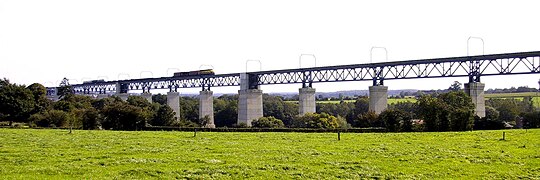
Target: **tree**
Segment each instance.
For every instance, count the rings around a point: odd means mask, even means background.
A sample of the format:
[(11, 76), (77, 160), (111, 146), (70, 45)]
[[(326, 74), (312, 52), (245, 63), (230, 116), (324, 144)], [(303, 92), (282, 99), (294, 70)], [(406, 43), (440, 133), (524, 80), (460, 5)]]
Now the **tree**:
[(157, 111), (155, 116), (152, 119), (150, 123), (151, 125), (156, 126), (170, 126), (174, 124), (175, 123), (175, 119), (174, 115), (175, 115), (174, 111), (167, 105), (160, 105)]
[(281, 119), (285, 125), (285, 126), (289, 127), (291, 124), (293, 120), (298, 114), (298, 110), (299, 106), (297, 103), (289, 102), (284, 102), (283, 104), (284, 110), (283, 108), (284, 114), (283, 112), (284, 117)]
[(13, 121), (22, 122), (26, 121), (30, 117), (30, 113), (33, 111), (35, 106), (34, 99), (32, 92), (28, 89), (27, 89), (22, 85), (12, 84), (6, 79), (0, 81), (0, 114), (2, 114), (4, 119), (7, 119), (11, 126)]
[(530, 108), (530, 107), (527, 103), (529, 102), (525, 102), (514, 99), (496, 99), (492, 98), (486, 101), (486, 105), (495, 108), (499, 113), (499, 121), (502, 122), (514, 122), (518, 117), (521, 111), (522, 112), (529, 112), (533, 110), (528, 108)]
[(48, 109), (52, 103), (51, 102), (46, 96), (46, 88), (42, 85), (38, 83), (33, 83), (27, 87), (28, 91), (29, 89), (33, 95), (34, 99), (34, 105), (33, 110), (31, 113), (33, 114), (37, 113), (42, 112)]
[(339, 123), (337, 118), (334, 116), (324, 113), (319, 114), (315, 113), (306, 113), (306, 114), (302, 116), (298, 116), (293, 122), (293, 127), (302, 128), (329, 128), (333, 129), (338, 128), (340, 127), (340, 123)]
[(530, 112), (526, 112), (522, 114), (523, 118), (523, 119), (524, 128), (540, 128), (540, 111), (534, 111)]
[(419, 113), (420, 117), (424, 120), (426, 130), (429, 131), (440, 131), (446, 129), (441, 127), (442, 126), (446, 126), (448, 125), (443, 125), (444, 123), (443, 122), (447, 113), (447, 108), (445, 104), (441, 100), (431, 96), (432, 95), (424, 95), (417, 101), (419, 109)]
[(115, 103), (109, 104), (102, 110), (102, 114), (104, 118), (102, 123), (103, 129), (127, 130), (139, 130), (146, 126), (147, 121), (150, 119), (147, 112), (146, 114), (143, 109), (139, 107), (131, 105), (125, 102), (121, 101), (115, 101)]
[(155, 94), (157, 95), (153, 95), (152, 98), (152, 102), (155, 102), (160, 104), (161, 105), (166, 105), (167, 103), (167, 96), (163, 94)]
[(359, 127), (363, 128), (370, 127), (383, 127), (383, 124), (378, 117), (378, 115), (373, 111), (369, 111), (358, 115), (356, 119), (351, 123), (353, 127)]
[(199, 103), (198, 99), (191, 97), (180, 97), (180, 103), (179, 101), (180, 107), (180, 116), (179, 114), (180, 120), (182, 120), (189, 121), (194, 123), (195, 124), (199, 124)]
[(129, 96), (126, 101), (127, 101), (128, 104), (142, 108), (148, 108), (152, 107), (152, 103), (148, 101), (148, 100), (141, 96)]
[(96, 109), (92, 107), (91, 108), (85, 109), (83, 114), (82, 117), (82, 128), (88, 130), (99, 129), (103, 120), (103, 118), (102, 116), (97, 109)]
[(283, 128), (284, 126), (283, 122), (280, 120), (275, 118), (275, 117), (269, 116), (271, 117), (262, 117), (256, 120), (252, 121), (252, 127), (259, 128)]
[(500, 129), (504, 128), (504, 123), (500, 121), (499, 116), (499, 111), (494, 108), (490, 106), (485, 106), (486, 112), (486, 116), (483, 118), (475, 118), (474, 127), (475, 130), (493, 130)]
[(366, 97), (359, 97), (355, 102), (354, 114), (352, 115), (356, 116), (361, 114), (366, 113), (369, 111), (369, 99)]
[(387, 131), (394, 132), (408, 131), (412, 131), (412, 119), (411, 114), (400, 110), (396, 110), (388, 109), (384, 111), (379, 115), (380, 122), (381, 120), (384, 124)]
[(54, 110), (48, 110), (37, 114), (33, 114), (29, 119), (31, 123), (38, 125), (36, 126), (45, 127), (69, 127), (70, 125), (69, 123), (70, 119), (68, 118), (71, 118), (69, 113), (60, 110), (56, 110), (52, 109)]
[(474, 105), (467, 94), (461, 91), (450, 91), (452, 92), (443, 93), (437, 96), (436, 98), (429, 95), (422, 96), (417, 103), (418, 103), (420, 117), (424, 119), (425, 125), (427, 131), (457, 131), (472, 130), (474, 122)]
[(63, 79), (60, 84), (58, 88), (57, 89), (57, 94), (59, 97), (61, 99), (67, 96), (73, 95), (74, 93), (73, 87), (69, 84), (69, 80), (67, 78), (63, 78)]
[(238, 115), (237, 114), (238, 100), (238, 96), (223, 95), (213, 100), (215, 101), (214, 102), (214, 111), (215, 113), (214, 122), (217, 127), (232, 127), (235, 123), (236, 125)]
[(418, 113), (418, 104), (414, 102), (399, 102), (389, 105), (388, 109), (391, 109), (398, 110), (410, 113), (413, 117), (414, 119)]
[(454, 81), (448, 89), (450, 91), (460, 91), (461, 89), (461, 83), (457, 81)]
[(282, 99), (281, 97), (268, 95), (269, 94), (263, 94), (263, 116), (268, 117), (273, 116), (271, 117), (275, 117), (278, 119), (284, 119), (285, 117), (285, 103)]

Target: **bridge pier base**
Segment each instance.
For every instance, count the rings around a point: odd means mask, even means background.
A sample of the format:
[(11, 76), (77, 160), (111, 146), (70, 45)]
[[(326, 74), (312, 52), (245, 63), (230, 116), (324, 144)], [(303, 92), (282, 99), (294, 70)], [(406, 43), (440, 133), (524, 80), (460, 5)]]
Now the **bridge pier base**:
[(153, 102), (152, 99), (152, 94), (150, 93), (143, 93), (140, 95), (148, 101), (148, 102), (152, 103)]
[(477, 116), (482, 117), (480, 118), (485, 117), (485, 107), (484, 90), (485, 84), (478, 82), (473, 82), (469, 83), (465, 83), (465, 87), (464, 89), (466, 94), (468, 94), (471, 98), (475, 106), (475, 112)]
[(207, 115), (209, 119), (206, 123), (205, 127), (210, 128), (215, 128), (214, 119), (213, 99), (213, 92), (208, 90), (204, 90), (206, 91), (200, 91), (199, 100), (199, 119), (203, 119)]
[(251, 122), (263, 116), (262, 90), (256, 89), (247, 89), (243, 90), (239, 90), (238, 117), (238, 119), (237, 124), (244, 123), (248, 126), (251, 126)]
[(315, 113), (316, 111), (315, 91), (315, 89), (313, 88), (307, 87), (305, 88), (300, 88), (299, 91), (299, 115), (301, 116), (307, 113)]
[(124, 101), (128, 101), (127, 100), (129, 96), (129, 94), (127, 93), (121, 93), (116, 95), (118, 96), (118, 97)]
[(179, 93), (177, 92), (168, 92), (167, 95), (167, 105), (172, 109), (175, 114), (174, 116), (176, 120), (179, 120), (180, 116), (179, 95)]
[(377, 114), (379, 114), (387, 108), (388, 88), (387, 86), (369, 86), (369, 111), (373, 111)]

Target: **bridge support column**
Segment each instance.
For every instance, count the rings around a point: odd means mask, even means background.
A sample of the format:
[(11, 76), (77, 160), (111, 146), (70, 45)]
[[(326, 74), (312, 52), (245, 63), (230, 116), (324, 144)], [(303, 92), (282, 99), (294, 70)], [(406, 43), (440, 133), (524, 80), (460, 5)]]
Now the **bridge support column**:
[(301, 116), (307, 113), (315, 113), (316, 111), (315, 91), (315, 89), (313, 88), (307, 87), (305, 88), (300, 88), (299, 91), (299, 115)]
[(203, 90), (205, 91), (200, 91), (199, 100), (199, 119), (201, 119), (205, 117), (206, 116), (209, 118), (207, 122), (205, 127), (210, 128), (215, 128), (214, 119), (213, 97), (213, 92), (208, 90)]
[(143, 93), (140, 95), (148, 101), (148, 102), (152, 103), (153, 102), (152, 99), (152, 94), (150, 93)]
[(180, 116), (179, 95), (179, 93), (177, 92), (168, 92), (167, 95), (167, 105), (175, 112), (175, 116), (173, 116), (177, 119), (175, 120), (179, 120)]
[(485, 84), (478, 82), (472, 82), (470, 83), (465, 83), (465, 93), (469, 95), (471, 97), (472, 101), (475, 105), (475, 111), (477, 116), (481, 117), (485, 117), (485, 107), (484, 90)]
[(377, 114), (379, 114), (387, 108), (388, 87), (386, 86), (370, 86), (369, 89), (369, 111), (373, 111)]
[(238, 117), (238, 119), (237, 124), (244, 123), (248, 126), (251, 126), (251, 122), (263, 116), (262, 92), (262, 90), (256, 89), (255, 89), (248, 89), (244, 90), (239, 90)]

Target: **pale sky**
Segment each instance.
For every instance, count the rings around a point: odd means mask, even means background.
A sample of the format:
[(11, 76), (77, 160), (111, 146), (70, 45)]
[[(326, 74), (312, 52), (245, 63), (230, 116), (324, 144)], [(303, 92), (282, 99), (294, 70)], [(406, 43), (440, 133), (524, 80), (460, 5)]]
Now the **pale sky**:
[[(370, 49), (374, 46), (382, 46), (388, 50), (388, 61), (413, 60), (417, 59), (462, 56), (467, 55), (467, 39), (471, 36), (482, 37), (485, 42), (485, 54), (540, 51), (539, 1), (357, 1), (278, 0), (266, 1), (247, 0), (243, 1), (228, 0), (168, 1), (107, 0), (79, 1), (75, 0), (0, 0), (0, 76), (22, 85), (36, 82), (55, 87), (63, 77), (71, 78), (71, 83), (80, 83), (85, 80), (98, 79), (110, 80), (167, 76), (178, 70), (186, 71), (199, 69), (202, 64), (212, 65), (217, 74), (246, 71), (246, 60), (261, 60), (263, 70), (299, 68), (299, 54), (315, 54), (318, 66), (366, 63), (370, 61)], [(400, 80), (384, 81), (390, 89), (445, 89), (454, 81), (466, 82), (468, 78), (440, 78), (434, 79)], [(540, 75), (495, 76), (481, 78), (488, 88), (519, 86), (538, 87)], [(313, 85), (319, 91), (367, 89), (371, 81), (362, 82), (321, 83)], [(301, 85), (261, 86), (264, 92), (296, 92)], [(471, 40), (470, 45), (471, 55), (481, 54), (483, 49), (479, 40)], [(374, 51), (373, 60), (378, 63), (387, 60), (381, 49)], [(227, 93), (237, 91), (239, 87), (213, 88), (214, 92)], [(303, 67), (314, 66), (312, 58), (306, 56), (303, 60)], [(249, 63), (248, 71), (260, 70), (257, 64)], [(187, 91), (197, 92), (198, 88)]]

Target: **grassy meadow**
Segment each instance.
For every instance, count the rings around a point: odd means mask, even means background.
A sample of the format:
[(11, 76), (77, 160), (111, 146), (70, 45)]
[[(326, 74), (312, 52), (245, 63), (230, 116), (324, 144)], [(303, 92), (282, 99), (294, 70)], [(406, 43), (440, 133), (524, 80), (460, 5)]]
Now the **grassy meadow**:
[[(400, 102), (416, 102), (416, 99), (414, 98), (389, 98), (388, 100), (388, 104), (394, 104)], [(326, 101), (316, 101), (316, 103), (334, 103), (336, 104), (341, 102), (338, 100), (328, 100)], [(357, 101), (355, 100), (344, 100), (344, 102), (349, 102), (353, 103)], [(298, 101), (288, 101), (286, 102), (294, 103), (298, 103)]]
[[(512, 179), (523, 178), (538, 179), (540, 175), (540, 129), (522, 130), (427, 133), (342, 133), (340, 142), (335, 133), (231, 133), (199, 132), (195, 138), (193, 132), (143, 131), (86, 131), (78, 130), (71, 134), (64, 130), (8, 129), (0, 129), (0, 177), (7, 179), (142, 179), (150, 178), (225, 179), (289, 179), (293, 178), (326, 179), (391, 178), (420, 178), (424, 179), (441, 178), (464, 179), (476, 178), (489, 179), (497, 178)], [(506, 140), (500, 140), (503, 132), (506, 132)]]
[(536, 92), (525, 92), (521, 93), (505, 93), (489, 94), (485, 94), (485, 98), (487, 99), (494, 98), (501, 98), (506, 99), (510, 98), (518, 100), (523, 100), (525, 96), (526, 97), (530, 97), (532, 98), (532, 102), (535, 107), (539, 107), (540, 109), (540, 94)]

